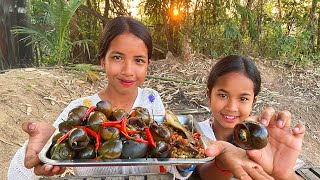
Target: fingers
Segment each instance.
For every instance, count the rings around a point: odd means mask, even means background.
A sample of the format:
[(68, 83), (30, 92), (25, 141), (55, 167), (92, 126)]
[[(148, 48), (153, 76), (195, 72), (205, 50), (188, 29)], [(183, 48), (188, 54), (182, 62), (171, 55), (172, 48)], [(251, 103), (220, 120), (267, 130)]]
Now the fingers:
[(257, 180), (272, 180), (273, 178), (266, 173), (260, 166), (251, 164), (246, 164), (241, 166), (240, 166), (236, 168), (233, 172), (234, 177), (235, 177), (240, 180), (252, 180), (250, 179)]
[(270, 122), (271, 121), (275, 119), (276, 118), (275, 114), (276, 114), (275, 110), (271, 107), (268, 107), (264, 109), (261, 113), (259, 120), (260, 123), (266, 126), (268, 126)]
[(305, 131), (305, 126), (300, 123), (296, 125), (292, 130), (293, 135), (298, 138), (303, 138)]
[(42, 165), (44, 164), (40, 164), (36, 166), (35, 165), (34, 172), (37, 176), (52, 176), (56, 175), (61, 174), (65, 171), (66, 168), (65, 167), (55, 166), (46, 164)]
[(252, 180), (252, 179), (249, 175), (244, 169), (242, 166), (238, 166), (238, 167), (234, 169), (233, 173), (234, 177), (240, 180)]
[[(243, 168), (250, 177), (251, 178), (255, 180), (269, 180), (274, 179), (266, 173), (261, 167), (256, 166), (244, 165)], [(239, 178), (242, 179), (242, 177)]]
[(274, 123), (275, 123), (278, 128), (287, 128), (289, 129), (291, 124), (291, 120), (292, 116), (290, 112), (285, 110), (286, 111), (283, 111), (279, 112), (277, 117)]

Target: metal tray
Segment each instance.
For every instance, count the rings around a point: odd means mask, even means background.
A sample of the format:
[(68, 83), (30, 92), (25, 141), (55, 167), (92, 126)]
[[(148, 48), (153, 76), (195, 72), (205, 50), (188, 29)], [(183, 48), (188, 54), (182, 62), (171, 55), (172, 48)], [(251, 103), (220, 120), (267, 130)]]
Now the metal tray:
[[(59, 131), (57, 130), (45, 145), (39, 154), (39, 158), (43, 163), (47, 164), (63, 166), (74, 167), (78, 167), (101, 166), (126, 166), (149, 165), (168, 165), (191, 164), (200, 164), (205, 163), (214, 159), (214, 157), (198, 158), (146, 158), (124, 159), (101, 159), (97, 160), (91, 159), (85, 159), (63, 160), (53, 160), (48, 158), (47, 154), (52, 142), (52, 137)], [(197, 121), (193, 120), (192, 115), (177, 115), (177, 117), (182, 124), (187, 125), (193, 128), (194, 132), (198, 132), (201, 134), (200, 138), (200, 142), (204, 148), (210, 145), (208, 140), (202, 131)], [(165, 118), (164, 116), (153, 116), (154, 120), (161, 124)]]

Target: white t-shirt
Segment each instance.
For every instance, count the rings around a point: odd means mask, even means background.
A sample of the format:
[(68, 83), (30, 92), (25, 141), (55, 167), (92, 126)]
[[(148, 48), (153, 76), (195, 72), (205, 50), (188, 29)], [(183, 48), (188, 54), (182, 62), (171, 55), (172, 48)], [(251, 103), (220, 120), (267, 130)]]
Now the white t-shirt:
[[(101, 176), (105, 175), (126, 174), (158, 173), (160, 172), (160, 166), (105, 166), (103, 167), (75, 167), (74, 171), (77, 176)], [(148, 109), (151, 116), (154, 115), (165, 115), (165, 110), (164, 105), (158, 92), (152, 89), (148, 88), (138, 88), (138, 95), (133, 105), (133, 108), (138, 106), (143, 107)], [(10, 164), (8, 172), (8, 179), (11, 180), (39, 179), (39, 176), (34, 176), (33, 169), (28, 169), (24, 167), (24, 160), (27, 142), (17, 151)], [(80, 98), (71, 102), (62, 112), (54, 123), (53, 126), (57, 128), (62, 121), (67, 119), (69, 111), (76, 107), (80, 105), (95, 105), (101, 100), (97, 93), (93, 95), (86, 97)], [(175, 166), (164, 166), (170, 172), (178, 179), (186, 179), (193, 173), (191, 172), (189, 173), (179, 174)]]

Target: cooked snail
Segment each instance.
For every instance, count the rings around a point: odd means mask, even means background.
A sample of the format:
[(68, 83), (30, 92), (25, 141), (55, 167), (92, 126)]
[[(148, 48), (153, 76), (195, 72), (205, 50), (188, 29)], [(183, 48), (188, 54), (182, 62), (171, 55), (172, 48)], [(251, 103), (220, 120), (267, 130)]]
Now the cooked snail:
[(263, 148), (267, 145), (268, 141), (268, 132), (266, 128), (261, 124), (257, 122), (251, 121), (247, 121), (249, 122), (245, 122), (237, 124), (234, 128), (233, 135), (235, 145), (236, 145), (241, 148), (246, 150), (253, 149), (259, 149)]

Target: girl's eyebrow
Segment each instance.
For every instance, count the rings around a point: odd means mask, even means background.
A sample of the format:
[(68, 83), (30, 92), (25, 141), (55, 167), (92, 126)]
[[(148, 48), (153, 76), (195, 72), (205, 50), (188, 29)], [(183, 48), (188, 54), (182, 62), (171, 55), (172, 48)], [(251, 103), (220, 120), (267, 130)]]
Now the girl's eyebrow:
[[(251, 93), (244, 92), (246, 93), (242, 93), (239, 95), (244, 96), (252, 96)], [(224, 93), (228, 94), (229, 92), (223, 89), (218, 89), (218, 91), (220, 91)]]
[(119, 51), (112, 51), (111, 54), (118, 54), (123, 55), (125, 54)]
[[(125, 55), (125, 54), (119, 51), (112, 51), (111, 54), (114, 54)], [(138, 55), (133, 57), (137, 58), (148, 58), (146, 56), (142, 55)]]
[(229, 93), (229, 92), (223, 89), (218, 89), (218, 91), (220, 91), (224, 93)]

